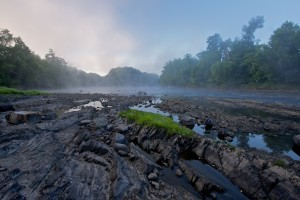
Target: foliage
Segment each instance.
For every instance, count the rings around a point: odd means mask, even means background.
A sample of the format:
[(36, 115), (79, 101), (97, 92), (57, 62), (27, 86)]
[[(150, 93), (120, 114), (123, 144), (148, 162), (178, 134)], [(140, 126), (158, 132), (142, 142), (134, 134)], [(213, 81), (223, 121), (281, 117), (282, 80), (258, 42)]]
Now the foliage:
[(145, 86), (149, 85), (149, 86), (153, 85), (157, 85), (159, 82), (159, 77), (158, 75), (142, 72), (134, 68), (130, 67), (117, 67), (119, 68), (114, 68), (109, 71), (108, 75), (106, 75), (103, 79), (103, 84), (107, 85), (122, 86), (141, 86), (141, 85)]
[(300, 29), (298, 25), (291, 22), (284, 22), (282, 26), (275, 30), (268, 44), (260, 44), (255, 38), (254, 32), (258, 29), (263, 28), (264, 19), (261, 15), (250, 20), (247, 25), (243, 26), (241, 38), (223, 40), (219, 33), (208, 37), (207, 42), (207, 49), (197, 54), (197, 57), (190, 56), (185, 56), (183, 59), (179, 58), (167, 62), (163, 69), (160, 81), (163, 85), (167, 85), (195, 87), (212, 85), (217, 86), (232, 86), (236, 87), (243, 86), (249, 86), (258, 88), (285, 85), (290, 87), (299, 88), (300, 82)]
[(45, 95), (48, 93), (44, 92), (35, 90), (25, 90), (27, 91), (22, 90), (18, 90), (13, 88), (1, 87), (0, 88), (0, 94), (13, 94), (28, 95)]
[(46, 54), (44, 59), (33, 53), (25, 44), (20, 37), (15, 37), (6, 29), (0, 29), (0, 86), (23, 88), (60, 88), (65, 87), (88, 86), (117, 85), (134, 85), (134, 83), (142, 85), (153, 85), (158, 83), (159, 77), (153, 74), (143, 73), (135, 69), (127, 67), (123, 68), (118, 68), (111, 70), (107, 77), (102, 77), (94, 73), (87, 73), (71, 66), (62, 58), (58, 57), (52, 49)]
[(165, 130), (168, 135), (173, 135), (175, 134), (187, 137), (192, 137), (194, 136), (194, 132), (189, 129), (185, 127), (183, 127), (173, 121), (171, 118), (159, 115), (160, 114), (156, 114), (145, 112), (139, 111), (129, 109), (131, 110), (124, 111), (120, 113), (120, 116), (127, 119), (132, 122), (134, 122), (139, 125), (151, 127), (161, 128)]

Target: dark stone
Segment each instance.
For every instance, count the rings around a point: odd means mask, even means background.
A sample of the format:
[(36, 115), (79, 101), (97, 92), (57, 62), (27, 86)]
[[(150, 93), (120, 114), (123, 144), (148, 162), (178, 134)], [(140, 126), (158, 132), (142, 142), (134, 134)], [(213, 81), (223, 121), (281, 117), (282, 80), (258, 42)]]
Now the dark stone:
[(293, 138), (294, 143), (295, 145), (300, 147), (300, 135), (295, 135)]
[(80, 122), (81, 123), (79, 124), (84, 126), (89, 124), (93, 121), (89, 120), (83, 120)]
[(114, 145), (114, 149), (117, 151), (121, 150), (127, 152), (129, 152), (128, 146), (124, 144), (116, 143)]
[(0, 107), (0, 112), (13, 111), (15, 111), (15, 109), (13, 105), (11, 104), (1, 104)]
[(225, 139), (226, 136), (228, 136), (226, 129), (222, 128), (218, 131), (218, 137), (221, 139)]
[(128, 151), (119, 150), (117, 151), (120, 156), (124, 157), (128, 156)]
[(208, 118), (206, 118), (204, 122), (205, 128), (207, 130), (208, 130), (212, 129), (213, 125), (213, 123), (212, 119)]

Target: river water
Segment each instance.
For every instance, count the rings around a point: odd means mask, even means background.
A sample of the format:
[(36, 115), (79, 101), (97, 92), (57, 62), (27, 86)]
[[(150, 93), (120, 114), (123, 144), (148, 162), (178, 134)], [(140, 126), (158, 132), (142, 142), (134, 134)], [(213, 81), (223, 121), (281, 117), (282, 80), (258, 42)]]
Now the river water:
[(300, 107), (300, 91), (285, 91), (287, 92), (279, 91), (251, 90), (234, 90), (208, 89), (204, 88), (196, 89), (188, 88), (166, 87), (89, 87), (87, 88), (74, 88), (54, 90), (49, 90), (49, 92), (68, 93), (99, 93), (108, 94), (131, 95), (136, 95), (140, 91), (145, 92), (149, 95), (158, 96), (156, 97), (167, 96), (185, 96), (214, 97), (229, 98), (246, 99), (257, 100), (263, 102), (275, 103), (279, 103), (298, 106)]

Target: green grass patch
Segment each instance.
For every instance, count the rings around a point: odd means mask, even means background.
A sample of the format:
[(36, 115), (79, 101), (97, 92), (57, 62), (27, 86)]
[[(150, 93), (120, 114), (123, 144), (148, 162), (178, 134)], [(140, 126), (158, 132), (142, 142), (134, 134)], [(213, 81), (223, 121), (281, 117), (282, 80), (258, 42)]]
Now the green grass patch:
[(288, 167), (286, 163), (282, 160), (276, 160), (274, 163), (275, 166), (278, 166), (283, 168), (287, 168)]
[(134, 122), (139, 125), (143, 126), (160, 128), (165, 130), (168, 135), (180, 135), (186, 137), (192, 137), (196, 134), (195, 133), (189, 129), (185, 127), (183, 127), (173, 121), (171, 118), (156, 114), (145, 112), (134, 110), (129, 109), (129, 110), (121, 112), (120, 115), (121, 117), (125, 118), (131, 122)]
[(2, 87), (0, 87), (0, 94), (12, 94), (27, 95), (43, 95), (48, 94), (48, 93), (35, 90), (20, 90), (12, 88)]

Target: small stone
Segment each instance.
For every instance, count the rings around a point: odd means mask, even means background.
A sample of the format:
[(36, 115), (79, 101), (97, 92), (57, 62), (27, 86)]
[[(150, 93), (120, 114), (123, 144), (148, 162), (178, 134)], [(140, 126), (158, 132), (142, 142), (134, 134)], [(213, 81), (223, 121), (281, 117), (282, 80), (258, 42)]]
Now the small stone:
[(182, 171), (179, 169), (176, 170), (176, 175), (180, 177), (183, 175)]
[(148, 179), (151, 181), (154, 181), (158, 179), (156, 178), (158, 178), (156, 173), (151, 173), (148, 175)]
[(114, 131), (122, 133), (128, 131), (128, 126), (124, 124), (119, 124), (114, 130)]
[(229, 136), (224, 137), (225, 140), (229, 142), (232, 142), (233, 140), (233, 138)]
[(133, 154), (130, 153), (128, 154), (129, 158), (130, 161), (134, 161), (136, 158), (137, 157)]
[(159, 183), (158, 183), (154, 181), (149, 182), (152, 183), (150, 184), (154, 186), (156, 190), (159, 190)]
[(119, 133), (116, 133), (115, 137), (115, 141), (116, 143), (125, 144), (126, 143), (126, 139), (125, 136)]
[(124, 151), (129, 152), (128, 146), (124, 144), (116, 143), (114, 145), (114, 149), (117, 151), (121, 150)]
[(217, 197), (216, 193), (212, 193), (210, 194), (212, 198), (213, 199), (217, 199)]
[(113, 125), (112, 124), (108, 124), (106, 128), (109, 132), (110, 131), (113, 129)]
[(81, 123), (79, 124), (84, 126), (89, 124), (93, 121), (89, 120), (83, 120), (80, 122)]
[(128, 156), (128, 152), (126, 151), (120, 150), (116, 152), (121, 156), (124, 157)]

